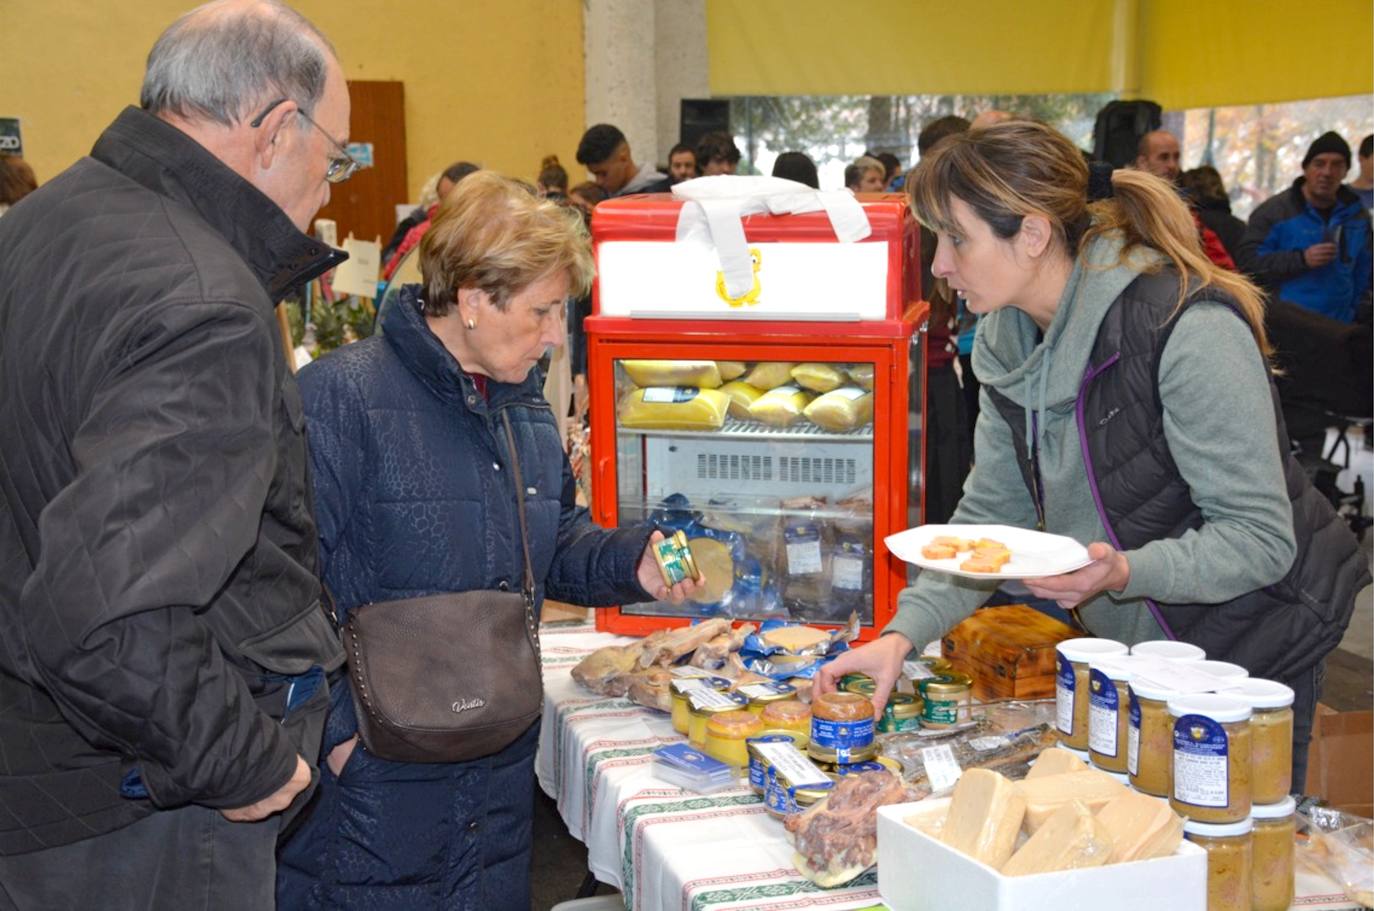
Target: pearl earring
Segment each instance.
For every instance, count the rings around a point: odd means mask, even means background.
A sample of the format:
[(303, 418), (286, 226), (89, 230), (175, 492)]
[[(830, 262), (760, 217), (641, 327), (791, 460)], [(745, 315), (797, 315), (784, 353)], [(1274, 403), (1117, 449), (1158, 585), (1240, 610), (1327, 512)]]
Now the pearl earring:
[(476, 323), (474, 319), (469, 319), (466, 321), (466, 325), (469, 330), (475, 330), (476, 327)]

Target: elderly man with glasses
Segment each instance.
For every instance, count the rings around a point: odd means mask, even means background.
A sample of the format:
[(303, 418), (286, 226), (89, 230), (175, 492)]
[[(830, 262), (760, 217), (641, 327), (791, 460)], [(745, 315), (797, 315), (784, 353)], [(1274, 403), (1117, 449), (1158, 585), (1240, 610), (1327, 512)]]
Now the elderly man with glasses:
[(272, 908), (277, 835), (311, 795), (330, 676), (344, 661), (335, 631), (321, 604), (301, 398), (282, 351), (273, 308), (286, 293), (344, 258), (303, 233), (336, 184), (358, 168), (345, 150), (350, 107), (344, 76), (329, 41), (299, 14), (271, 0), (220, 0), (187, 13), (164, 32), (149, 55), (139, 107), (123, 110), (82, 159), (12, 209), (0, 224), (0, 555), (0, 909)]

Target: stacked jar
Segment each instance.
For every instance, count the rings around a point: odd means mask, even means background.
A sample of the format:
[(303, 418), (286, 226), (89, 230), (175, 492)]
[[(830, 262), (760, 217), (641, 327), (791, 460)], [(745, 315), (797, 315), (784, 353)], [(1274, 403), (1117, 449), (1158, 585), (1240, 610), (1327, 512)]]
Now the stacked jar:
[(730, 689), (732, 681), (726, 678), (710, 676), (674, 678), (670, 683), (671, 705), (671, 723), (675, 732), (686, 735), (690, 732), (690, 709), (689, 696), (692, 691), (704, 688), (724, 693)]
[(1078, 638), (1062, 641), (1056, 647), (1057, 670), (1056, 693), (1056, 724), (1062, 744), (1076, 751), (1087, 751), (1089, 738), (1089, 663), (1092, 659), (1110, 656), (1125, 656), (1128, 652), (1127, 646), (1113, 640), (1094, 638)]
[(1212, 694), (1192, 694), (1169, 698), (1166, 705), (1173, 724), (1171, 807), (1180, 815), (1203, 824), (1231, 824), (1249, 820), (1252, 804), (1251, 719), (1252, 711), (1247, 701), (1231, 696)]
[(1252, 911), (1287, 911), (1293, 902), (1295, 891), (1294, 851), (1296, 833), (1295, 800), (1290, 795), (1277, 803), (1262, 805), (1256, 804), (1252, 809)]
[(1238, 822), (1223, 824), (1206, 824), (1189, 819), (1184, 822), (1184, 836), (1207, 852), (1207, 911), (1253, 911), (1253, 854), (1252, 839), (1253, 821), (1248, 817)]
[(705, 751), (708, 721), (717, 714), (736, 712), (747, 713), (752, 720), (759, 721), (757, 717), (747, 712), (748, 699), (736, 693), (722, 693), (711, 690), (697, 690), (688, 694), (688, 700), (690, 705), (688, 737), (690, 745), (699, 750)]
[(1251, 718), (1253, 798), (1255, 804), (1274, 804), (1283, 801), (1292, 791), (1292, 757), (1294, 692), (1290, 687), (1273, 681), (1260, 679), (1246, 679), (1225, 689), (1226, 694), (1244, 700), (1253, 709)]
[(1135, 657), (1163, 658), (1172, 661), (1181, 661), (1185, 662), (1202, 661), (1206, 659), (1206, 652), (1201, 648), (1193, 644), (1175, 640), (1150, 640), (1131, 646), (1130, 654)]
[(1166, 799), (1170, 796), (1172, 783), (1173, 724), (1168, 711), (1168, 700), (1184, 694), (1179, 691), (1136, 675), (1129, 684), (1130, 692), (1127, 769), (1130, 783), (1137, 791)]
[(1089, 662), (1089, 753), (1092, 764), (1099, 769), (1115, 774), (1126, 774), (1128, 767), (1128, 751), (1130, 707), (1129, 688), (1134, 660), (1127, 656), (1092, 657)]
[(811, 733), (807, 751), (811, 758), (822, 762), (842, 764), (871, 760), (877, 755), (874, 709), (870, 698), (856, 693), (830, 692), (813, 700)]
[(1229, 662), (1214, 660), (1205, 660), (1194, 663), (1192, 667), (1216, 678), (1224, 684), (1241, 680), (1249, 677), (1249, 672), (1242, 666)]

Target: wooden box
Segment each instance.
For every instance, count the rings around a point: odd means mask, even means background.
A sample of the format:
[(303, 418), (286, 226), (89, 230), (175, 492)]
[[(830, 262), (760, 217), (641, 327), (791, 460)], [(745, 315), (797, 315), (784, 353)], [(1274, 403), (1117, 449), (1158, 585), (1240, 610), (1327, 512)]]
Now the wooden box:
[(973, 698), (979, 701), (1014, 698), (1024, 699), (1050, 697), (1055, 693), (1056, 660), (1055, 645), (1061, 641), (1084, 635), (1065, 624), (1024, 604), (982, 608), (948, 633), (942, 640), (942, 655), (959, 671), (973, 677)]

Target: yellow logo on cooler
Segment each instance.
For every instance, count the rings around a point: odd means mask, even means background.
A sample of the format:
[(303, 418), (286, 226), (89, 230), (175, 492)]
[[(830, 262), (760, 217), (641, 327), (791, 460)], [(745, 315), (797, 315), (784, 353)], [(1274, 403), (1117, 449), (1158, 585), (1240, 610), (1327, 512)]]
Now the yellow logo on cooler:
[(723, 271), (717, 271), (716, 288), (717, 295), (730, 306), (736, 308), (757, 303), (761, 290), (759, 271), (761, 264), (761, 252), (756, 248), (750, 248), (750, 252), (753, 271), (753, 283), (751, 289), (743, 295), (736, 297), (731, 297), (727, 290)]

